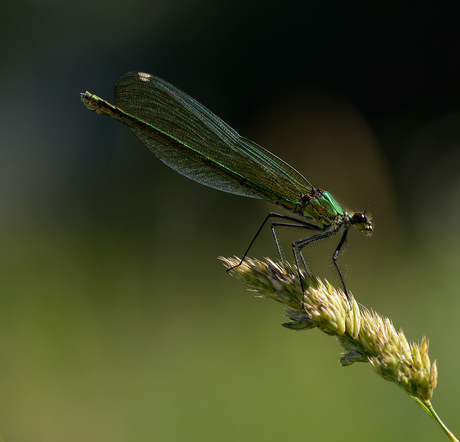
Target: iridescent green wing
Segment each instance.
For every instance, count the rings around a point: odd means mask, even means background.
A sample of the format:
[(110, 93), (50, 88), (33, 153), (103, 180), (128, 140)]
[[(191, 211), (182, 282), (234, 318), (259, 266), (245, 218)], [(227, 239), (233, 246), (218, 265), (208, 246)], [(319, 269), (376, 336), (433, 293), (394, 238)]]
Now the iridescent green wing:
[(193, 180), (208, 186), (227, 192), (277, 202), (282, 199), (298, 203), (301, 194), (311, 194), (312, 186), (302, 175), (286, 163), (265, 149), (251, 141), (242, 137), (222, 120), (185, 93), (161, 79), (144, 73), (130, 72), (119, 78), (115, 87), (115, 103), (121, 110), (138, 119), (143, 121), (168, 137), (159, 138), (150, 134), (140, 126), (129, 125), (130, 129), (155, 155), (171, 168)]

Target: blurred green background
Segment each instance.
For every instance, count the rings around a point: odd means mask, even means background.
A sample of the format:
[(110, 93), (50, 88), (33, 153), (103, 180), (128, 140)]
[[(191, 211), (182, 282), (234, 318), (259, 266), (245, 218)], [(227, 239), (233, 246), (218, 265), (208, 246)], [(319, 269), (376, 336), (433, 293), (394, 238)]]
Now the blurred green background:
[[(88, 90), (111, 102), (115, 80), (126, 71), (139, 70), (162, 77), (194, 97), (239, 131), (283, 158), (317, 185), (356, 211), (368, 206), (375, 219), (375, 236), (369, 240), (354, 230), (349, 236), (350, 248), (339, 264), (348, 269), (348, 286), (361, 303), (392, 318), (411, 341), (428, 335), (431, 359), (438, 359), (439, 383), (432, 402), (448, 426), (458, 435), (458, 376), (460, 235), (458, 231), (460, 184), (460, 100), (459, 15), (437, 3), (371, 2), (134, 0), (130, 1), (3, 1), (0, 11), (1, 60), (0, 81), (0, 240), (0, 431), (6, 441), (277, 441), (292, 438), (299, 440), (444, 440), (440, 430), (413, 401), (395, 386), (378, 378), (367, 363), (340, 368), (338, 343), (317, 331), (294, 333), (281, 328), (283, 308), (270, 301), (257, 299), (225, 271), (217, 256), (241, 255), (272, 205), (212, 190), (190, 181), (164, 166), (123, 125), (83, 109), (79, 93)], [(307, 251), (316, 272), (337, 283), (329, 263), (338, 238)], [(253, 256), (276, 256), (269, 233), (259, 240)]]

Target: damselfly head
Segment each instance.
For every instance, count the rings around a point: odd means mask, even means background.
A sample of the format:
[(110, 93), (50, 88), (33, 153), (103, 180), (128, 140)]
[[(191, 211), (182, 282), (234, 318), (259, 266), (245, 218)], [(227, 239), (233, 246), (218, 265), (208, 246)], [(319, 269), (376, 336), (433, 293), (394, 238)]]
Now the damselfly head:
[(352, 224), (360, 231), (364, 233), (369, 236), (372, 236), (374, 227), (373, 222), (369, 215), (365, 214), (366, 210), (365, 212), (356, 212), (352, 215), (351, 220), (351, 224)]

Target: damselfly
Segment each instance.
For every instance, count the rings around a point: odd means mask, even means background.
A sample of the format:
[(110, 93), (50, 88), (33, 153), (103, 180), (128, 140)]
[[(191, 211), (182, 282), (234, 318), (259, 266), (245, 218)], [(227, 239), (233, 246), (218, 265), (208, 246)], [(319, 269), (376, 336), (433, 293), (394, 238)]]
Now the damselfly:
[(239, 265), (243, 262), (264, 226), (269, 221), (281, 259), (283, 258), (276, 230), (279, 226), (311, 231), (309, 235), (292, 242), (292, 250), (300, 278), (299, 256), (304, 267), (308, 271), (302, 251), (307, 245), (332, 236), (342, 230), (342, 236), (333, 254), (332, 260), (348, 298), (345, 282), (336, 260), (346, 240), (351, 225), (370, 237), (373, 232), (373, 221), (363, 212), (350, 212), (341, 207), (329, 192), (314, 187), (298, 172), (285, 162), (257, 144), (241, 136), (222, 120), (185, 93), (160, 78), (142, 72), (130, 72), (120, 77), (115, 86), (115, 106), (88, 92), (80, 94), (85, 107), (99, 114), (110, 116), (126, 124), (143, 143), (161, 160), (168, 166), (189, 178), (207, 186), (238, 195), (267, 200), (291, 212), (294, 216), (275, 213), (268, 214), (243, 256)]

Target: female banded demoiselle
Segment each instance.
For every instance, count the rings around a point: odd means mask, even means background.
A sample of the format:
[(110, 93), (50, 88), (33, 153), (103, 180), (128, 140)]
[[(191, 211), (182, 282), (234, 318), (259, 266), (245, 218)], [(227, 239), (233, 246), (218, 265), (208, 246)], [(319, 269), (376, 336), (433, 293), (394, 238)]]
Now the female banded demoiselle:
[(239, 264), (243, 262), (265, 224), (269, 221), (281, 259), (283, 258), (275, 228), (280, 227), (290, 227), (307, 230), (312, 234), (292, 242), (292, 250), (300, 278), (299, 256), (308, 274), (302, 250), (307, 245), (332, 236), (342, 230), (342, 236), (332, 258), (347, 297), (348, 293), (343, 276), (337, 264), (337, 259), (346, 239), (350, 227), (354, 226), (369, 237), (373, 232), (373, 221), (363, 212), (351, 212), (342, 208), (329, 192), (314, 187), (298, 172), (282, 160), (252, 141), (241, 136), (222, 120), (188, 95), (160, 78), (142, 72), (129, 72), (118, 79), (115, 86), (115, 106), (88, 92), (81, 93), (81, 99), (85, 107), (99, 114), (110, 116), (126, 124), (143, 143), (164, 163), (181, 174), (204, 185), (226, 192), (269, 201), (293, 213), (295, 217), (276, 213), (269, 213), (251, 242)]

